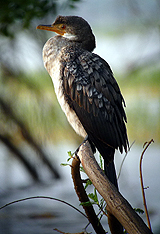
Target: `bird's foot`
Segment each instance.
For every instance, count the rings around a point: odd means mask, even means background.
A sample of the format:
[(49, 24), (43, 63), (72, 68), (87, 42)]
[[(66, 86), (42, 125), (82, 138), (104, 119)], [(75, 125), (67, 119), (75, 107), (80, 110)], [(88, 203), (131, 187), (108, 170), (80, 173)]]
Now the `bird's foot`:
[(88, 140), (88, 134), (80, 145), (79, 145), (74, 154), (77, 156), (79, 149), (81, 146), (82, 145)]
[(94, 145), (90, 140), (88, 136), (88, 134), (83, 141), (76, 150), (74, 154), (77, 156), (80, 146), (82, 145), (87, 141), (89, 141), (93, 154), (96, 152), (96, 149)]

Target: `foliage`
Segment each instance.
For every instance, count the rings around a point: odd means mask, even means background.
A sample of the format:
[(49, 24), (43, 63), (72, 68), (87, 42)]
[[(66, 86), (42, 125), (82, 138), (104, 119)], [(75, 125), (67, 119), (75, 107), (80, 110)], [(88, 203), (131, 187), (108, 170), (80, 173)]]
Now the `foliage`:
[[(25, 1), (17, 0), (13, 1), (9, 0), (5, 0), (2, 5), (1, 3), (0, 12), (0, 33), (4, 35), (5, 36), (14, 37), (15, 35), (15, 30), (14, 26), (16, 23), (17, 27), (18, 25), (19, 31), (23, 28), (29, 28), (34, 18), (35, 19), (39, 19), (43, 18), (49, 14), (55, 15), (57, 12), (58, 1), (44, 0), (29, 0)], [(75, 3), (80, 0), (66, 0), (65, 5), (71, 7), (71, 8), (75, 7)]]
[(159, 66), (154, 66), (151, 64), (146, 67), (140, 67), (129, 71), (126, 75), (125, 73), (125, 78), (119, 77), (119, 83), (122, 91), (125, 98), (126, 103), (127, 123), (127, 127), (129, 135), (130, 141), (131, 142), (136, 140), (136, 143), (143, 143), (144, 139), (154, 138), (157, 143), (160, 142), (160, 100), (160, 71)]
[(145, 212), (143, 210), (139, 208), (135, 208), (136, 209), (134, 209), (137, 213), (142, 214)]
[(6, 0), (8, 1), (4, 1), (1, 5), (0, 16), (0, 20), (1, 24), (0, 31), (3, 35), (8, 36), (14, 36), (14, 32), (12, 28), (14, 24), (19, 24), (19, 28), (22, 29), (23, 26), (23, 28), (27, 28), (30, 26), (31, 22), (34, 18), (41, 18), (43, 17), (50, 12), (51, 14), (51, 11), (54, 15), (56, 11), (56, 4), (54, 1), (42, 0), (34, 0), (22, 1), (18, 0), (14, 1)]

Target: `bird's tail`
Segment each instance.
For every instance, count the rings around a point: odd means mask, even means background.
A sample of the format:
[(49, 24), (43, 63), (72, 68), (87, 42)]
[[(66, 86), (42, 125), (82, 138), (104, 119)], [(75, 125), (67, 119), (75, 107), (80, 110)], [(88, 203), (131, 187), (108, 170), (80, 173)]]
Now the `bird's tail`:
[(104, 168), (106, 176), (107, 176), (111, 183), (113, 183), (118, 190), (118, 185), (116, 173), (114, 163), (114, 161), (109, 162), (109, 163), (105, 161), (105, 158), (104, 161)]
[(118, 184), (117, 179), (116, 172), (114, 164), (114, 159), (115, 149), (106, 145), (104, 145), (104, 144), (100, 142), (97, 146), (97, 148), (102, 156), (104, 160), (104, 170), (107, 177), (110, 181), (110, 182), (114, 184), (117, 189), (118, 189)]
[[(96, 138), (96, 141), (94, 141), (94, 137), (92, 141), (89, 139), (89, 143), (90, 142), (94, 142), (95, 145), (99, 152), (102, 156), (104, 160), (104, 168), (106, 176), (107, 176), (111, 183), (113, 183), (118, 190), (118, 186), (116, 174), (114, 163), (114, 157), (115, 149), (106, 145), (100, 141), (99, 142)], [(119, 221), (109, 212), (108, 213), (108, 222), (110, 229), (112, 233), (116, 233), (123, 234), (123, 227)], [(91, 143), (92, 146), (93, 143)], [(94, 147), (91, 148), (94, 149)]]
[(102, 156), (104, 160), (104, 168), (106, 176), (107, 176), (111, 183), (113, 183), (118, 190), (118, 186), (116, 173), (114, 163), (114, 159), (115, 149), (105, 144), (101, 141), (97, 139), (91, 138), (92, 137), (91, 135), (89, 139), (89, 136), (88, 139), (92, 148), (92, 149), (95, 153), (95, 147), (97, 148), (99, 152)]
[[(104, 159), (104, 168), (106, 176), (107, 176), (111, 183), (113, 183), (117, 189), (118, 191), (118, 185), (116, 173), (114, 163), (114, 152), (115, 150), (111, 148), (108, 150), (108, 154), (110, 150), (110, 154), (111, 152), (110, 156), (112, 155), (113, 160), (108, 162), (108, 159), (107, 161), (105, 156)], [(123, 234), (123, 227), (119, 221), (117, 219), (112, 213), (108, 212), (108, 222), (111, 232), (112, 233), (116, 233)]]

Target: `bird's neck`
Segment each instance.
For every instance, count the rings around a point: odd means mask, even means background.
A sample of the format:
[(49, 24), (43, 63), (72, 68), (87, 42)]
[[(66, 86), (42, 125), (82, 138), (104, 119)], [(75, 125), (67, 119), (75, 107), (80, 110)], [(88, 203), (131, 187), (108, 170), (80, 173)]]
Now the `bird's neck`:
[(78, 47), (82, 49), (86, 50), (90, 52), (92, 52), (96, 46), (95, 42), (95, 38), (94, 35), (91, 35), (85, 38), (81, 39), (76, 39), (78, 38), (73, 36), (71, 37), (65, 37), (58, 35), (54, 37), (56, 45), (57, 45), (57, 49), (61, 49), (63, 47), (70, 46), (70, 45), (74, 46), (78, 48)]
[[(95, 45), (95, 41), (93, 36), (92, 41), (89, 37), (88, 40), (79, 41), (69, 40), (69, 39), (58, 35), (49, 39), (44, 46), (43, 51), (43, 56), (44, 64), (49, 73), (50, 73), (53, 67), (52, 64), (57, 62), (55, 61), (60, 61), (64, 55), (66, 58), (67, 54), (68, 54), (70, 58), (70, 51), (73, 51), (77, 53), (82, 52), (82, 50), (86, 50), (91, 52), (94, 49)], [(66, 52), (68, 53), (64, 53), (64, 51)]]

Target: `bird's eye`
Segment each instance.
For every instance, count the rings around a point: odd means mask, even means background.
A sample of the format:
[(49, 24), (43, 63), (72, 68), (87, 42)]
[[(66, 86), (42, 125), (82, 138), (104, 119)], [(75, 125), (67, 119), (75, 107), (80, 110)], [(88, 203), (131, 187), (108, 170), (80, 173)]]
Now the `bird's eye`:
[(65, 29), (66, 27), (63, 23), (61, 26), (61, 29)]

